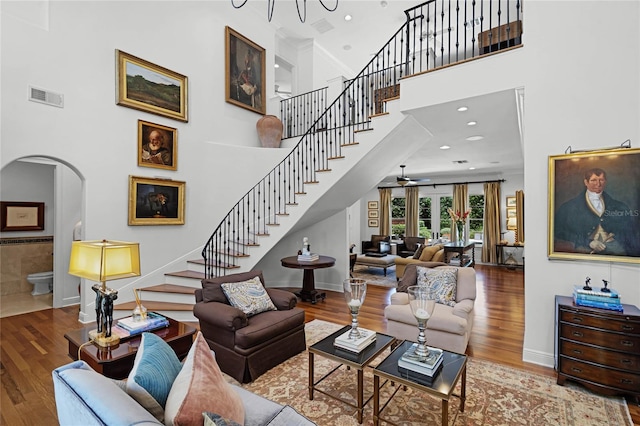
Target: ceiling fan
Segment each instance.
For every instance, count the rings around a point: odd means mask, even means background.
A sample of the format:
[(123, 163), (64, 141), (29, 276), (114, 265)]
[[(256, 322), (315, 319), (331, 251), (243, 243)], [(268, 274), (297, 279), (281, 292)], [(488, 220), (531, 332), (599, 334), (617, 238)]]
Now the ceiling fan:
[(405, 170), (406, 165), (400, 165), (402, 172), (401, 176), (397, 176), (397, 184), (401, 186), (404, 186), (408, 184), (415, 184), (416, 182), (429, 181), (431, 180), (427, 178), (423, 178), (413, 179), (405, 175)]

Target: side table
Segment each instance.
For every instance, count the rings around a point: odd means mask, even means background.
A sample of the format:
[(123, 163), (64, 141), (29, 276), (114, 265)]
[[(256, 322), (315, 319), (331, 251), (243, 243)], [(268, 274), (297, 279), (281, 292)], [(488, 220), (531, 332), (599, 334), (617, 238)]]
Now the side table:
[[(386, 358), (374, 369), (374, 410), (373, 415), (374, 425), (378, 425), (381, 420), (390, 423), (386, 420), (381, 418), (381, 413), (388, 405), (391, 400), (403, 386), (414, 388), (441, 399), (442, 403), (442, 425), (448, 425), (448, 403), (452, 396), (458, 396), (460, 400), (459, 412), (464, 412), (464, 406), (466, 398), (466, 377), (467, 355), (443, 351), (442, 369), (430, 384), (422, 383), (413, 378), (407, 377), (406, 373), (398, 372), (398, 360), (414, 342), (404, 341)], [(380, 389), (387, 381), (396, 382), (400, 385), (380, 408)], [(452, 393), (459, 379), (461, 381), (460, 396)], [(388, 380), (380, 386), (381, 377)]]
[(298, 269), (303, 269), (303, 284), (301, 292), (294, 293), (304, 301), (309, 301), (313, 304), (315, 304), (319, 298), (323, 300), (326, 298), (326, 293), (322, 292), (318, 292), (315, 288), (314, 270), (316, 269), (332, 267), (335, 263), (335, 258), (327, 256), (319, 256), (319, 259), (315, 261), (298, 261), (297, 256), (291, 256), (280, 259), (283, 267)]
[[(319, 392), (329, 397), (344, 403), (357, 409), (357, 417), (358, 423), (362, 423), (364, 406), (368, 403), (372, 396), (365, 401), (363, 388), (364, 376), (364, 368), (381, 353), (395, 341), (395, 338), (381, 333), (376, 333), (376, 340), (370, 345), (359, 353), (352, 353), (334, 346), (334, 339), (349, 330), (352, 326), (346, 326), (309, 347), (308, 351), (309, 355), (309, 399), (313, 400), (315, 391)], [(357, 376), (356, 405), (318, 388), (317, 385), (342, 366), (344, 365), (357, 371)], [(327, 373), (317, 381), (315, 381), (314, 374), (314, 356), (316, 354), (340, 363), (339, 365)]]
[[(445, 258), (444, 261), (446, 263), (450, 263), (449, 255), (457, 253), (460, 259), (460, 264), (453, 266), (468, 267), (475, 267), (475, 242), (452, 242), (443, 245)], [(464, 254), (470, 251), (470, 256)], [(463, 261), (466, 256), (467, 261)]]
[[(119, 345), (108, 347), (102, 347), (92, 344), (84, 345), (80, 352), (80, 358), (86, 362), (96, 371), (107, 377), (115, 379), (122, 379), (127, 377), (133, 365), (142, 336), (138, 335), (133, 337), (121, 340)], [(151, 332), (159, 336), (172, 347), (179, 359), (185, 358), (192, 346), (193, 338), (196, 332), (196, 328), (168, 317), (169, 326)], [(90, 340), (89, 331), (96, 329), (96, 322), (82, 328), (70, 331), (63, 336), (68, 340), (68, 356), (74, 360), (78, 360), (78, 351), (81, 346)]]

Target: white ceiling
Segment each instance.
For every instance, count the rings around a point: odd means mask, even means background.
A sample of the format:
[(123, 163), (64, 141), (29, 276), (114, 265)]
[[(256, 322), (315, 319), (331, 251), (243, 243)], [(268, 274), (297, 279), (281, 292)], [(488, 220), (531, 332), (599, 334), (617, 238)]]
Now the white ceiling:
[[(434, 139), (404, 161), (406, 165), (405, 174), (412, 178), (430, 178), (432, 182), (462, 181), (467, 177), (482, 179), (484, 175), (494, 179), (497, 173), (522, 171), (524, 166), (521, 143), (521, 134), (518, 120), (516, 94), (513, 90), (412, 111), (413, 116), (434, 135)], [(328, 12), (321, 5), (319, 0), (308, 0), (306, 22), (300, 23), (295, 0), (271, 0), (275, 2), (271, 24), (275, 26), (279, 35), (294, 45), (311, 39), (350, 69), (354, 77), (385, 44), (403, 24), (405, 19), (404, 10), (421, 3), (415, 1), (387, 0), (384, 8), (380, 0), (339, 0), (336, 12)], [(267, 0), (248, 0), (246, 6), (267, 19)], [(286, 81), (287, 63), (276, 71), (276, 81), (282, 91), (291, 91)], [(380, 185), (395, 185), (397, 176), (402, 173), (398, 163), (390, 168), (390, 175)], [(478, 141), (467, 141), (466, 137), (480, 134), (485, 138)], [(336, 0), (322, 0), (330, 9), (336, 5)], [(463, 104), (469, 109), (461, 114), (456, 109)], [(449, 145), (451, 149), (444, 151), (438, 148), (443, 145)], [(353, 20), (346, 22), (343, 17), (349, 13)], [(474, 127), (466, 125), (471, 120), (478, 122)], [(299, 0), (298, 4), (302, 8), (306, 1)], [(464, 164), (453, 163), (466, 160)], [(321, 26), (325, 32), (318, 31)]]

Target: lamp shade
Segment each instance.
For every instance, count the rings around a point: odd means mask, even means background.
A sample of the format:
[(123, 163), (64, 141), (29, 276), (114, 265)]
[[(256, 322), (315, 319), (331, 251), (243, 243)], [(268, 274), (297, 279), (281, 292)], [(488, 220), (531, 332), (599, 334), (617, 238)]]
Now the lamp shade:
[(140, 272), (139, 243), (124, 242), (120, 241), (94, 240), (96, 241), (76, 241), (72, 242), (69, 269), (69, 274), (88, 279), (102, 282), (110, 280), (139, 276)]

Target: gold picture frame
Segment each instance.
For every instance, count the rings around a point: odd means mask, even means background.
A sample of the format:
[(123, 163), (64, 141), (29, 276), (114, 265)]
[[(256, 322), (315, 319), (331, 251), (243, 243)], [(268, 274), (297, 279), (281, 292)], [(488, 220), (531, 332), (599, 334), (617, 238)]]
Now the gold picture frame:
[(185, 182), (167, 179), (142, 177), (129, 175), (129, 206), (128, 225), (183, 225), (185, 221)]
[(367, 205), (368, 209), (373, 210), (377, 210), (378, 208), (378, 201), (368, 201)]
[(44, 230), (44, 202), (3, 202), (0, 202), (0, 231), (4, 232), (21, 231), (35, 231)]
[(506, 212), (507, 220), (507, 227), (506, 225), (507, 230), (513, 230), (517, 229), (516, 221), (517, 213), (516, 208), (507, 208)]
[[(156, 168), (170, 170), (177, 170), (177, 129), (170, 127), (142, 120), (138, 120), (138, 166)], [(160, 146), (150, 146), (151, 142)]]
[(514, 196), (507, 196), (506, 199), (506, 207), (509, 208), (515, 208), (516, 206), (516, 197)]
[[(549, 175), (548, 204), (548, 255), (549, 259), (640, 263), (640, 149), (622, 149), (589, 151), (559, 155), (549, 157), (548, 170)], [(587, 190), (592, 190), (596, 200), (592, 201)]]
[(368, 218), (379, 218), (379, 214), (378, 210), (369, 210), (368, 213)]
[(128, 107), (182, 121), (188, 122), (187, 108), (188, 104), (188, 80), (186, 76), (157, 65), (122, 51), (116, 49), (117, 105)]
[(379, 220), (377, 219), (368, 219), (368, 226), (371, 227), (378, 227), (379, 225)]
[(266, 114), (266, 93), (265, 89), (266, 79), (266, 58), (265, 49), (242, 35), (226, 25), (225, 30), (225, 101), (262, 115)]

